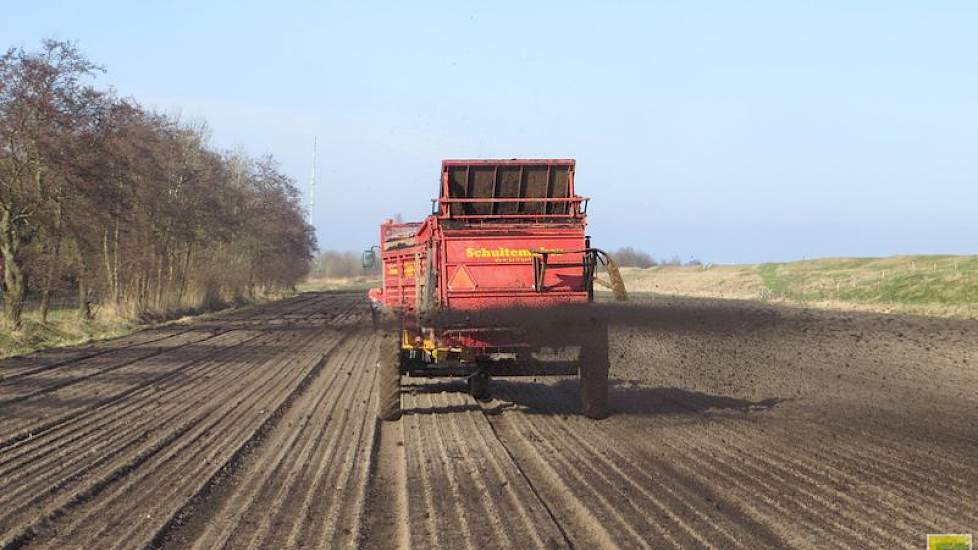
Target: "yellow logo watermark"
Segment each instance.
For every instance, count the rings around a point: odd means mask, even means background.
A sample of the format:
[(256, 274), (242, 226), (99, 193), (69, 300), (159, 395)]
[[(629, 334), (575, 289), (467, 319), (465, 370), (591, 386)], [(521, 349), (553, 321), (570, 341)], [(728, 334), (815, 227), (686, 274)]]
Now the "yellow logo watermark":
[(972, 550), (973, 543), (971, 534), (927, 534), (927, 550)]

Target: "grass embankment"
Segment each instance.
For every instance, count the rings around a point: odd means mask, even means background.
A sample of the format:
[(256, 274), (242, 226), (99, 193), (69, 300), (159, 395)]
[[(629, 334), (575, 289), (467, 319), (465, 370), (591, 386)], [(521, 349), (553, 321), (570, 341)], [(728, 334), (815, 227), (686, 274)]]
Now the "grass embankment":
[(810, 306), (974, 318), (978, 318), (978, 256), (950, 256), (921, 255), (881, 258), (831, 258), (783, 263), (712, 266), (661, 266), (645, 269), (625, 268), (623, 273), (630, 291), (677, 295), (765, 300)]
[[(978, 256), (917, 255), (882, 258), (830, 258), (783, 263), (695, 266), (658, 266), (650, 268), (621, 268), (629, 293), (643, 293), (756, 300), (815, 307), (970, 318), (978, 318)], [(339, 278), (311, 278), (297, 285), (298, 291), (348, 290), (363, 291), (381, 285), (379, 280), (366, 277), (343, 277)]]
[(52, 309), (49, 314), (47, 323), (41, 323), (39, 314), (35, 312), (25, 313), (21, 328), (15, 331), (0, 325), (0, 358), (25, 354), (41, 349), (76, 345), (125, 335), (137, 329), (139, 324), (120, 318), (87, 320), (79, 319), (76, 309), (66, 308), (64, 309)]

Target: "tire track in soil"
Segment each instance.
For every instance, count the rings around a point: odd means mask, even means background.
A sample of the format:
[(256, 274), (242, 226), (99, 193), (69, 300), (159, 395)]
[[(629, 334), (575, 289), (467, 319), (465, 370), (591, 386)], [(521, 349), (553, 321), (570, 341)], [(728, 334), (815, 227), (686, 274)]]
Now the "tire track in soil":
[(410, 548), (410, 538), (408, 512), (407, 473), (403, 424), (399, 422), (383, 422), (376, 420), (378, 437), (372, 454), (363, 521), (357, 542), (357, 547), (406, 550)]
[[(606, 455), (579, 440), (564, 440), (569, 434), (559, 434), (545, 414), (531, 417), (517, 413), (505, 413), (492, 421), (505, 445), (522, 450), (516, 454), (518, 461), (526, 460), (523, 468), (534, 473), (531, 477), (555, 508), (567, 509), (573, 506), (561, 502), (569, 499), (581, 502), (588, 513), (583, 515), (571, 509), (573, 519), (583, 525), (565, 526), (576, 538), (596, 529), (596, 522), (602, 526), (606, 537), (604, 547), (660, 547), (664, 544), (675, 547), (700, 547), (719, 548), (736, 547), (738, 541), (713, 518), (707, 517), (692, 503), (689, 494), (680, 494), (663, 479), (652, 479), (638, 471), (636, 478), (623, 473), (622, 466), (608, 459)], [(575, 540), (575, 546), (588, 547), (596, 541)]]
[[(500, 445), (479, 405), (467, 394), (458, 391), (458, 386), (424, 379), (405, 379), (407, 384), (403, 396), (404, 415), (401, 419), (404, 441), (409, 546), (419, 548), (481, 548), (490, 540), (494, 548), (550, 548), (567, 546), (564, 535), (520, 470)], [(367, 536), (366, 546), (384, 547), (383, 543)]]

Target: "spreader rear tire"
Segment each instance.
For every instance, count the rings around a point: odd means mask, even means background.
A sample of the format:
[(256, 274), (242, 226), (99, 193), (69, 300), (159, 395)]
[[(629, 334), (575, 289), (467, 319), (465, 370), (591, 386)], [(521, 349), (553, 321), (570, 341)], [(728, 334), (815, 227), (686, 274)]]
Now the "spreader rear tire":
[(481, 401), (487, 401), (491, 399), (490, 385), (490, 378), (487, 372), (479, 372), (468, 377), (467, 382), (470, 395), (475, 399)]
[(582, 406), (581, 413), (588, 418), (597, 419), (602, 419), (607, 417), (609, 413), (608, 401), (609, 371), (610, 364), (608, 354), (608, 330), (605, 322), (598, 320), (593, 320), (585, 330), (580, 355), (579, 375), (580, 381), (580, 394)]
[(378, 411), (378, 419), (385, 421), (395, 421), (401, 418), (401, 390), (400, 386), (401, 376), (401, 353), (399, 336), (396, 332), (384, 337), (381, 343), (378, 368), (379, 370), (377, 383), (379, 396)]

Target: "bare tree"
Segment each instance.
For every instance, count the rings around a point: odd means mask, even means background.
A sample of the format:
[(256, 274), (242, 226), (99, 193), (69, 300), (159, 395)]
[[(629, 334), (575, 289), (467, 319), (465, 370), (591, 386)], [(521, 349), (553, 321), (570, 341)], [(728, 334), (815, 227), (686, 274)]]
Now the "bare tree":
[(54, 287), (76, 291), (79, 315), (91, 318), (90, 304), (95, 298), (129, 315), (226, 301), (247, 294), (293, 286), (309, 269), (315, 245), (314, 231), (304, 219), (299, 192), (291, 179), (279, 171), (271, 156), (258, 160), (217, 152), (208, 146), (206, 124), (186, 124), (172, 117), (144, 110), (134, 99), (120, 99), (83, 82), (100, 69), (82, 56), (72, 44), (46, 40), (38, 53), (11, 49), (0, 58), (0, 258), (3, 262), (6, 319), (17, 328), (31, 280), (40, 282), (44, 320)]
[(645, 252), (636, 250), (631, 247), (625, 247), (617, 250), (612, 255), (616, 262), (623, 267), (634, 267), (647, 268), (658, 264), (651, 255)]
[[(56, 218), (64, 187), (61, 172), (65, 140), (78, 126), (79, 117), (84, 116), (86, 107), (97, 93), (82, 81), (99, 70), (70, 43), (46, 40), (39, 52), (27, 52), (21, 49), (9, 49), (0, 59), (0, 184), (0, 251), (5, 261), (5, 309), (8, 322), (15, 328), (20, 326), (23, 303), (28, 291), (28, 274), (24, 266), (25, 251), (50, 223), (50, 218)], [(58, 235), (48, 235), (48, 240), (58, 240)]]

